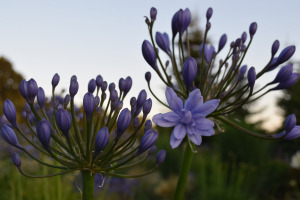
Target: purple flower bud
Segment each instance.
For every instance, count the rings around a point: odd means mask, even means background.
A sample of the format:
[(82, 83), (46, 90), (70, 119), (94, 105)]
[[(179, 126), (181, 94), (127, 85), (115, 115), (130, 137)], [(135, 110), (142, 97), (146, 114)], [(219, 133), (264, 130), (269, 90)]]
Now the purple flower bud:
[(96, 78), (96, 84), (98, 88), (100, 88), (103, 82), (103, 79), (101, 75), (98, 75)]
[(37, 99), (40, 109), (43, 109), (44, 108), (45, 100), (45, 94), (43, 88), (40, 87), (38, 88)]
[(68, 94), (67, 94), (64, 99), (64, 107), (65, 109), (68, 105), (71, 99), (70, 95)]
[(53, 109), (56, 110), (58, 109), (59, 105), (59, 101), (57, 100), (56, 99), (53, 103)]
[(243, 65), (239, 71), (238, 77), (238, 81), (241, 81), (244, 77), (245, 72), (246, 74), (247, 69), (247, 65), (244, 65), (244, 67)]
[(137, 156), (141, 154), (147, 150), (152, 146), (154, 145), (158, 137), (158, 133), (152, 129), (151, 129), (147, 131), (144, 135), (140, 143), (139, 149), (137, 151), (134, 155)]
[(28, 84), (26, 80), (24, 78), (20, 83), (19, 89), (21, 94), (26, 101), (27, 101), (28, 95), (27, 88), (27, 84)]
[(151, 120), (147, 120), (145, 123), (144, 128), (144, 133), (148, 130), (152, 128), (152, 124)]
[(289, 78), (284, 81), (281, 82), (274, 88), (270, 90), (277, 90), (284, 89), (288, 88), (292, 86), (297, 82), (299, 75), (298, 73), (292, 73)]
[(150, 10), (150, 14), (151, 22), (154, 22), (156, 20), (157, 10), (156, 8), (152, 7)]
[(9, 144), (15, 147), (15, 148), (22, 149), (24, 148), (19, 144), (19, 143), (15, 133), (14, 132), (11, 128), (4, 124), (1, 129), (1, 134), (4, 140)]
[(98, 106), (100, 102), (100, 100), (99, 96), (96, 96), (95, 99), (95, 107), (99, 107)]
[(21, 161), (20, 156), (16, 153), (14, 153), (12, 157), (13, 164), (19, 169), (17, 170), (21, 170), (19, 171), (23, 170), (21, 168)]
[(143, 105), (143, 118), (145, 119), (151, 110), (152, 106), (152, 102), (151, 98), (150, 98), (146, 100)]
[(71, 78), (70, 82), (75, 81), (77, 81), (77, 76), (75, 75), (74, 74)]
[(94, 93), (96, 87), (96, 83), (95, 79), (91, 79), (88, 84), (88, 92), (93, 93)]
[(283, 138), (286, 140), (290, 140), (298, 138), (300, 135), (300, 126), (297, 126), (297, 125)]
[(136, 104), (136, 109), (139, 110), (143, 105), (147, 97), (147, 94), (145, 90), (143, 90), (139, 93)]
[(256, 72), (254, 67), (251, 67), (248, 72), (248, 83), (251, 90), (253, 90), (254, 85), (256, 80)]
[(281, 68), (274, 80), (269, 84), (271, 84), (285, 81), (286, 80), (290, 77), (293, 71), (293, 64), (289, 64)]
[(244, 44), (247, 38), (247, 33), (245, 32), (244, 31), (241, 37), (242, 43), (243, 44)]
[(50, 122), (46, 121), (48, 120), (43, 119), (42, 120), (38, 122), (36, 130), (38, 137), (39, 140), (46, 150), (49, 150), (49, 146), (51, 135), (51, 127)]
[[(205, 47), (204, 58), (207, 63), (210, 63), (211, 60), (215, 51), (215, 50), (214, 46), (205, 44)], [(203, 49), (203, 42), (200, 46), (200, 53), (202, 56), (203, 51), (202, 53)]]
[(96, 111), (98, 115), (101, 115), (102, 111), (102, 107), (98, 107), (97, 106)]
[(119, 81), (119, 86), (120, 92), (121, 94), (124, 90), (125, 85), (126, 83), (124, 79), (122, 78), (120, 78)]
[(60, 80), (60, 76), (56, 73), (53, 77), (52, 80), (52, 87), (54, 91), (55, 89), (58, 84)]
[(186, 86), (187, 91), (189, 91), (192, 84), (197, 74), (197, 64), (196, 60), (192, 57), (189, 57), (185, 62), (183, 66), (183, 70), (182, 71), (184, 82)]
[(213, 9), (212, 8), (208, 8), (208, 11), (207, 9), (206, 16), (208, 22), (212, 16), (213, 12)]
[(132, 80), (130, 76), (128, 76), (125, 80), (124, 96), (125, 97), (128, 93), (130, 90), (132, 86)]
[(183, 11), (181, 8), (178, 12), (177, 17), (177, 28), (179, 33), (181, 33), (181, 35), (186, 31), (188, 27), (191, 22), (191, 14), (189, 9), (187, 8)]
[(172, 38), (174, 39), (177, 33), (178, 33), (177, 22), (177, 18), (178, 12), (177, 12), (173, 15), (171, 24), (172, 26), (172, 36), (173, 34)]
[(135, 97), (132, 97), (130, 101), (131, 108), (133, 108), (136, 104), (137, 101)]
[(272, 46), (271, 53), (272, 53), (272, 57), (274, 57), (277, 52), (279, 48), (280, 44), (278, 40), (275, 40)]
[(165, 150), (161, 150), (157, 155), (156, 159), (156, 163), (155, 168), (157, 168), (165, 159), (166, 155), (166, 151)]
[(144, 58), (149, 65), (156, 71), (157, 71), (156, 60), (156, 54), (154, 49), (150, 42), (146, 40), (145, 39), (142, 45), (142, 53)]
[(294, 114), (290, 114), (286, 119), (285, 124), (285, 130), (288, 134), (296, 125), (296, 121), (297, 123), (296, 116)]
[(206, 31), (209, 31), (211, 28), (211, 24), (212, 23), (208, 22), (206, 24)]
[(227, 40), (227, 35), (225, 34), (223, 34), (220, 39), (219, 41), (218, 52), (219, 52), (223, 49), (226, 44)]
[(30, 79), (27, 83), (27, 93), (28, 103), (34, 103), (34, 100), (38, 92), (38, 87), (36, 81), (34, 79)]
[(62, 131), (66, 138), (70, 137), (69, 136), (69, 131), (71, 127), (71, 114), (69, 112), (62, 108), (60, 108), (56, 113), (55, 118), (57, 125), (61, 131)]
[(90, 121), (93, 111), (95, 107), (95, 101), (94, 97), (92, 93), (86, 93), (83, 100), (84, 113), (85, 111), (87, 121)]
[(133, 124), (134, 130), (136, 131), (140, 124), (139, 119), (137, 116), (135, 119), (134, 117)]
[(117, 107), (116, 105), (118, 111), (120, 111), (123, 107), (123, 101), (118, 101), (117, 103)]
[(156, 147), (154, 144), (153, 146), (149, 148), (148, 152), (148, 156), (150, 156), (156, 152)]
[(296, 49), (294, 45), (287, 47), (283, 50), (282, 51), (278, 57), (276, 61), (276, 65), (279, 65), (285, 62), (291, 58), (295, 52)]
[(118, 98), (118, 94), (116, 90), (114, 90), (110, 92), (110, 98), (111, 102), (115, 102)]
[(277, 60), (278, 57), (274, 57), (276, 58), (273, 58), (271, 62), (268, 66), (267, 72), (268, 70), (268, 72), (273, 70), (277, 68), (279, 65), (280, 64), (276, 64)]
[(18, 129), (18, 126), (16, 120), (16, 110), (14, 105), (12, 101), (8, 99), (7, 98), (4, 102), (3, 107), (3, 111), (6, 118), (12, 125), (15, 129)]
[(107, 83), (108, 82), (104, 81), (101, 86), (102, 93), (103, 92), (105, 92), (107, 88)]
[(247, 46), (243, 45), (241, 47), (241, 52), (245, 52), (246, 51), (246, 47)]
[(103, 94), (102, 92), (101, 99), (102, 97), (102, 101), (105, 101), (107, 96), (105, 92)]
[(157, 44), (162, 50), (168, 54), (169, 54), (170, 50), (170, 43), (169, 38), (167, 33), (163, 33), (163, 34), (159, 32), (156, 32), (156, 34), (155, 39)]
[(105, 147), (107, 144), (109, 140), (109, 132), (107, 127), (105, 126), (103, 127), (98, 131), (95, 141), (95, 149), (93, 157), (95, 158)]
[(114, 90), (115, 90), (115, 84), (114, 83), (110, 83), (109, 86), (109, 90), (110, 92)]
[(28, 103), (26, 101), (25, 106), (25, 111), (27, 115), (31, 114), (32, 112), (30, 107)]
[(117, 138), (120, 138), (122, 135), (126, 130), (130, 124), (131, 120), (131, 112), (126, 108), (122, 110), (118, 118), (117, 123)]
[(241, 47), (242, 43), (242, 41), (239, 37), (238, 39), (236, 39), (235, 43), (235, 47)]
[(78, 82), (74, 80), (73, 81), (72, 80), (69, 88), (69, 92), (72, 100), (73, 98), (74, 100), (74, 96), (77, 94), (79, 87)]
[(150, 72), (146, 72), (145, 77), (146, 81), (149, 83), (151, 79), (151, 73)]
[(258, 23), (254, 22), (252, 23), (251, 23), (249, 28), (250, 38), (254, 38), (253, 37), (257, 30), (257, 24)]
[(233, 48), (235, 47), (235, 42), (233, 42), (235, 41), (231, 42), (230, 47)]

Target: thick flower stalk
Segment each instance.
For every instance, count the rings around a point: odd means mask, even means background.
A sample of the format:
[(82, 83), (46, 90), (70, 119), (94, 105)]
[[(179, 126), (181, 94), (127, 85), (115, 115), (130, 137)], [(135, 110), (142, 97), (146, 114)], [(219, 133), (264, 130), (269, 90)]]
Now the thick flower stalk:
[[(192, 160), (195, 145), (200, 145), (202, 140), (202, 136), (212, 136), (214, 133), (214, 125), (217, 123), (223, 123), (233, 127), (244, 133), (260, 138), (273, 140), (278, 139), (293, 139), (300, 136), (300, 132), (295, 120), (291, 120), (287, 118), (285, 130), (281, 133), (272, 135), (270, 134), (260, 134), (246, 129), (228, 119), (228, 115), (241, 108), (242, 106), (255, 101), (272, 91), (285, 89), (294, 85), (298, 79), (299, 73), (293, 73), (293, 65), (289, 64), (281, 68), (274, 80), (270, 80), (270, 82), (260, 88), (255, 87), (255, 82), (265, 74), (283, 64), (291, 58), (295, 51), (295, 46), (288, 46), (276, 57), (277, 52), (279, 48), (279, 41), (275, 40), (271, 48), (271, 54), (269, 62), (257, 73), (255, 67), (250, 67), (247, 73), (247, 66), (243, 62), (256, 33), (257, 29), (257, 22), (251, 23), (249, 29), (250, 40), (247, 42), (247, 33), (243, 32), (241, 37), (230, 43), (229, 50), (226, 57), (216, 62), (218, 55), (226, 45), (227, 41), (227, 35), (223, 34), (219, 41), (218, 50), (212, 45), (207, 43), (207, 38), (211, 25), (210, 20), (213, 13), (213, 8), (208, 8), (206, 15), (206, 26), (203, 41), (199, 49), (200, 60), (196, 61), (190, 54), (190, 48), (188, 36), (188, 30), (191, 20), (191, 14), (188, 8), (184, 10), (181, 9), (175, 13), (171, 22), (172, 32), (171, 43), (167, 33), (156, 32), (155, 39), (153, 36), (154, 19), (150, 21), (146, 16), (146, 23), (149, 31), (151, 42), (144, 40), (142, 44), (142, 53), (145, 60), (152, 68), (166, 86), (166, 94), (167, 104), (157, 97), (150, 86), (151, 76), (151, 72), (146, 72), (145, 77), (150, 91), (155, 98), (163, 105), (173, 111), (163, 114), (158, 114), (153, 117), (153, 122), (157, 125), (164, 127), (174, 127), (170, 140), (172, 148), (178, 147), (186, 137), (188, 142), (181, 169), (174, 199), (182, 199), (184, 192), (188, 174)], [(158, 51), (158, 46), (169, 58), (164, 65)], [(184, 34), (185, 34), (187, 50), (183, 46)], [(178, 52), (174, 51), (176, 42), (178, 45)], [(290, 118), (295, 119), (292, 114)], [(160, 19), (155, 16), (156, 20)], [(177, 35), (178, 40), (175, 40)]]
[[(57, 173), (44, 176), (30, 175), (25, 173), (21, 167), (21, 160), (18, 154), (14, 154), (13, 161), (22, 175), (33, 178), (41, 178), (50, 177), (72, 172), (77, 170), (81, 171), (83, 179), (83, 200), (89, 200), (94, 199), (94, 177), (96, 173), (112, 176), (127, 178), (133, 178), (147, 175), (155, 171), (158, 165), (162, 163), (165, 157), (164, 149), (157, 154), (157, 161), (152, 169), (144, 173), (134, 175), (118, 174), (118, 170), (132, 167), (143, 162), (156, 151), (155, 143), (158, 137), (158, 133), (152, 128), (152, 123), (147, 118), (152, 106), (152, 100), (147, 98), (147, 94), (143, 89), (140, 93), (136, 101), (131, 103), (131, 110), (127, 108), (123, 109), (123, 100), (131, 88), (132, 84), (132, 80), (129, 76), (125, 79), (121, 78), (119, 82), (119, 94), (117, 91), (113, 82), (107, 87), (107, 83), (100, 75), (90, 81), (88, 85), (88, 92), (84, 95), (83, 102), (84, 113), (78, 113), (78, 109), (74, 104), (74, 99), (78, 91), (79, 87), (76, 76), (72, 76), (70, 83), (69, 92), (64, 98), (55, 95), (55, 89), (59, 82), (59, 75), (55, 74), (52, 81), (52, 91), (53, 95), (50, 105), (50, 109), (46, 110), (46, 100), (44, 90), (38, 86), (33, 78), (28, 81), (24, 80), (20, 83), (20, 92), (27, 102), (25, 106), (25, 116), (27, 124), (30, 129), (33, 137), (29, 138), (20, 127), (17, 122), (16, 115), (16, 110), (13, 103), (8, 98), (4, 103), (3, 108), (5, 116), (9, 122), (3, 125), (1, 129), (1, 134), (4, 140), (11, 145), (23, 151), (36, 161), (46, 166), (63, 170), (62, 172)], [(21, 136), (34, 147), (42, 153), (57, 161), (60, 165), (54, 165), (43, 161), (33, 155), (23, 146), (19, 143), (15, 133)], [(130, 132), (130, 125), (132, 124), (135, 130), (127, 137), (123, 136), (125, 132)], [(144, 133), (139, 145), (135, 145), (142, 132)], [(140, 124), (138, 116), (143, 110), (143, 117)], [(145, 123), (145, 129), (141, 132), (141, 128)], [(37, 96), (37, 104), (34, 103)], [(108, 88), (109, 95), (106, 95)], [(36, 142), (36, 137), (39, 142)], [(147, 154), (142, 154), (147, 151)]]

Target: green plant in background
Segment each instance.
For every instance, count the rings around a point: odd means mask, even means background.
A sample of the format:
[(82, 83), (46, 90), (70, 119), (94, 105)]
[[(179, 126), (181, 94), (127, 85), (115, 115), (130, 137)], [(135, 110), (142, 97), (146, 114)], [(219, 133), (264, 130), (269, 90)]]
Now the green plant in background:
[[(206, 27), (203, 42), (200, 46), (199, 52), (201, 56), (200, 65), (197, 65), (197, 61), (192, 57), (189, 42), (187, 30), (191, 20), (191, 14), (188, 8), (184, 10), (181, 9), (175, 13), (172, 19), (172, 47), (170, 47), (170, 42), (167, 33), (163, 33), (157, 32), (155, 36), (156, 43), (155, 45), (153, 34), (153, 27), (157, 14), (157, 10), (151, 7), (150, 14), (150, 20), (146, 17), (146, 23), (150, 34), (151, 42), (145, 40), (142, 45), (142, 53), (145, 60), (153, 69), (167, 87), (166, 92), (166, 97), (168, 104), (166, 104), (155, 95), (150, 86), (151, 73), (147, 72), (145, 76), (150, 91), (155, 98), (163, 105), (172, 110), (172, 112), (162, 114), (158, 114), (153, 117), (153, 122), (157, 125), (164, 127), (174, 127), (170, 140), (172, 148), (178, 147), (185, 138), (188, 145), (187, 145), (182, 164), (174, 199), (182, 199), (184, 194), (186, 184), (195, 151), (195, 145), (200, 145), (202, 141), (202, 136), (210, 136), (214, 134), (214, 124), (223, 123), (249, 135), (259, 138), (272, 140), (283, 139), (294, 139), (300, 136), (300, 132), (298, 126), (296, 126), (296, 119), (295, 115), (289, 115), (286, 120), (284, 131), (278, 134), (263, 134), (257, 133), (239, 125), (234, 120), (230, 120), (228, 116), (238, 110), (244, 105), (252, 102), (272, 91), (288, 88), (295, 84), (299, 76), (299, 73), (293, 73), (293, 65), (289, 64), (281, 68), (275, 79), (259, 89), (254, 89), (255, 81), (266, 73), (276, 68), (290, 59), (295, 51), (295, 46), (290, 46), (285, 48), (277, 58), (275, 56), (279, 48), (279, 42), (277, 39), (272, 45), (270, 61), (266, 65), (257, 75), (254, 66), (248, 70), (247, 77), (248, 83), (243, 83), (244, 76), (247, 71), (247, 65), (242, 65), (246, 54), (257, 30), (257, 23), (253, 22), (249, 27), (250, 41), (246, 45), (247, 35), (245, 31), (240, 38), (230, 44), (229, 51), (225, 59), (221, 60), (215, 66), (216, 56), (224, 47), (227, 41), (227, 37), (224, 33), (220, 39), (217, 52), (212, 45), (206, 44), (208, 33), (211, 27), (210, 19), (213, 13), (212, 7), (208, 9), (206, 15)], [(164, 66), (158, 52), (156, 45), (167, 54), (173, 66), (168, 68), (170, 63), (168, 60)], [(176, 35), (179, 35), (178, 55), (176, 58), (175, 47), (175, 41)], [(183, 34), (186, 32), (187, 56), (183, 46)], [(166, 69), (172, 69), (173, 76), (176, 82), (172, 81)], [(277, 86), (271, 86), (277, 83)], [(271, 85), (270, 89), (266, 89)]]

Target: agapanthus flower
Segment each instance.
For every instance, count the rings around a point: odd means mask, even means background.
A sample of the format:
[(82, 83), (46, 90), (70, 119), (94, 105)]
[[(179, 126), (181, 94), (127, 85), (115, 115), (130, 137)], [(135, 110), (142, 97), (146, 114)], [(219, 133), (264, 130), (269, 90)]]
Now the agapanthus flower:
[(164, 114), (161, 113), (154, 116), (152, 120), (155, 124), (164, 127), (175, 127), (172, 133), (170, 141), (172, 148), (178, 147), (187, 134), (189, 139), (196, 145), (200, 145), (202, 141), (202, 136), (212, 136), (214, 133), (214, 123), (210, 120), (205, 117), (213, 112), (218, 106), (220, 101), (219, 99), (213, 99), (203, 103), (203, 98), (199, 89), (195, 89), (190, 93), (188, 98), (183, 105), (183, 101), (179, 98), (172, 88), (168, 87), (166, 90), (166, 98), (169, 105), (172, 111)]

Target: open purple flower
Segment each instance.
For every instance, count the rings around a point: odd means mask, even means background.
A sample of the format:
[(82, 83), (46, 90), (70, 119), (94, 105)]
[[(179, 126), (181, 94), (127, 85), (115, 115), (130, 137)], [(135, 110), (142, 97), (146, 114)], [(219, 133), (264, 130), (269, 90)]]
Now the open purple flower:
[(168, 87), (166, 90), (166, 95), (167, 101), (170, 107), (174, 111), (163, 114), (161, 113), (154, 116), (152, 120), (155, 124), (164, 127), (171, 127), (175, 126), (171, 136), (170, 145), (174, 148), (178, 147), (186, 135), (187, 133), (190, 140), (197, 145), (200, 145), (202, 141), (202, 136), (210, 136), (214, 134), (214, 124), (211, 120), (204, 118), (208, 115), (214, 111), (218, 107), (220, 100), (218, 99), (213, 99), (203, 103), (203, 98), (199, 89), (193, 90), (190, 94), (184, 105), (181, 99), (177, 95), (172, 88)]

